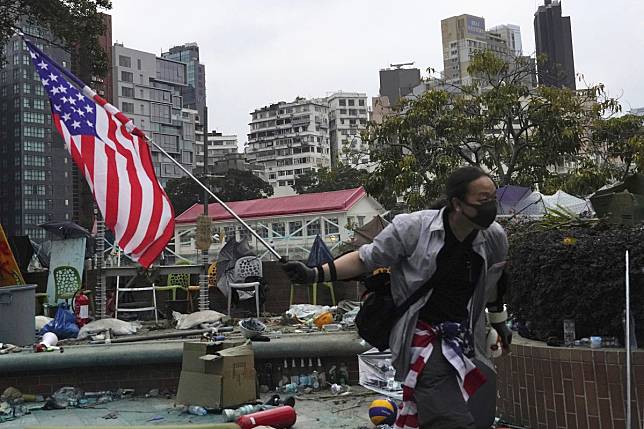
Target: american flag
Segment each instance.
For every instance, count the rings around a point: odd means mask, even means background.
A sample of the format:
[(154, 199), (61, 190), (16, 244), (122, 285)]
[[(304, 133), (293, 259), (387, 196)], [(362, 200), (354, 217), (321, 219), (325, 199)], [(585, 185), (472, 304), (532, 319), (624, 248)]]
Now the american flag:
[(118, 246), (134, 260), (146, 268), (150, 266), (166, 246), (174, 233), (174, 213), (168, 197), (156, 178), (149, 147), (144, 134), (133, 125), (132, 121), (115, 107), (99, 96), (76, 77), (57, 64), (29, 41), (25, 40), (35, 68), (50, 99), (53, 120), (74, 161), (88, 182), (106, 225), (114, 233)]

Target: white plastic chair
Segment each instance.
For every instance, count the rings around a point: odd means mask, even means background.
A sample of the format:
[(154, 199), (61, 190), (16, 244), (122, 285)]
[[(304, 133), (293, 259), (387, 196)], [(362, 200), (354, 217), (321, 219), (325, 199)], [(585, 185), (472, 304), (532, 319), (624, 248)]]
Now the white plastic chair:
[[(260, 315), (259, 290), (260, 282), (245, 282), (246, 278), (251, 277), (262, 277), (262, 262), (257, 256), (246, 256), (240, 258), (236, 261), (234, 269), (228, 283), (229, 288), (239, 290), (254, 289), (256, 305), (257, 316), (259, 319)], [(231, 310), (232, 290), (229, 290), (228, 297), (228, 316), (230, 316)]]

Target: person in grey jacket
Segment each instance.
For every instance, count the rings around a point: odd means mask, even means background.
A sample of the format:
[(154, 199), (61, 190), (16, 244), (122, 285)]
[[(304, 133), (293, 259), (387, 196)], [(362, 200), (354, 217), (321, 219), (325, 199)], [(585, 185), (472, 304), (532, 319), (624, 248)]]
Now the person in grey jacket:
[(287, 262), (283, 267), (293, 282), (305, 283), (351, 279), (380, 267), (391, 267), (391, 292), (396, 304), (400, 305), (415, 291), (431, 279), (433, 287), (426, 295), (410, 306), (393, 328), (389, 340), (397, 380), (403, 382), (403, 405), (395, 427), (445, 429), (491, 427), (496, 401), (495, 369), (486, 353), (486, 305), (490, 324), (498, 331), (504, 349), (508, 349), (511, 342), (511, 333), (506, 324), (507, 314), (502, 300), (507, 281), (504, 272), (508, 248), (507, 235), (496, 221), (496, 187), (492, 179), (479, 168), (470, 166), (457, 169), (449, 177), (446, 186), (447, 205), (440, 210), (426, 210), (399, 215), (370, 243), (323, 266), (311, 268), (297, 261)]

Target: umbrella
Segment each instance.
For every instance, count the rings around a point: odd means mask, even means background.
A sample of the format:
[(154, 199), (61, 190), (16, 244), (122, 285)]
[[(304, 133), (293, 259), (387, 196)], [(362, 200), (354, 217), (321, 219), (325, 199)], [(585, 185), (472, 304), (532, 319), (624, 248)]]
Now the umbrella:
[(73, 222), (67, 221), (63, 222), (49, 221), (38, 226), (53, 234), (59, 237), (64, 239), (75, 238), (80, 238), (84, 237), (89, 238), (91, 234), (86, 229), (77, 224)]
[(245, 238), (240, 243), (233, 238), (230, 238), (221, 249), (217, 258), (217, 286), (224, 295), (228, 296), (229, 287), (228, 286), (228, 274), (234, 269), (237, 259), (244, 256), (257, 256), (250, 246)]
[(313, 267), (327, 263), (333, 261), (334, 259), (330, 251), (318, 233), (315, 239), (310, 251), (308, 259), (306, 263), (309, 267)]
[(512, 185), (507, 185), (497, 189), (497, 199), (500, 210), (500, 214), (505, 214), (509, 213), (511, 209), (515, 208), (518, 202), (529, 196), (531, 194), (531, 190), (529, 188)]
[(30, 240), (31, 244), (42, 267), (48, 268), (50, 263), (51, 247), (51, 240), (44, 241), (40, 244)]
[(354, 230), (354, 235), (350, 242), (350, 244), (356, 247), (359, 247), (365, 244), (371, 243), (376, 236), (385, 228), (387, 224), (386, 220), (379, 215), (375, 215), (369, 222), (358, 228)]

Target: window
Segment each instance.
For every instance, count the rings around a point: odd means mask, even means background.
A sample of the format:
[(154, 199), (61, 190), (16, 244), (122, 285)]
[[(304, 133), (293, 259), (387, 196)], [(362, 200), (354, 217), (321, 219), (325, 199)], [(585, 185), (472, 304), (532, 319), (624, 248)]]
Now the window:
[(35, 195), (44, 196), (46, 193), (45, 185), (34, 185), (28, 184), (30, 185), (24, 185), (23, 191), (24, 190), (24, 195)]
[(121, 81), (133, 83), (133, 73), (124, 71), (121, 71)]
[(273, 231), (273, 237), (284, 237), (285, 235), (285, 224), (282, 222), (276, 222), (272, 223), (271, 228)]
[(24, 209), (27, 210), (45, 210), (45, 200), (39, 199), (25, 199), (24, 202)]
[(45, 146), (44, 142), (41, 142), (29, 141), (28, 140), (24, 142), (24, 150), (28, 151), (39, 152), (44, 152)]
[(325, 233), (328, 235), (329, 234), (335, 234), (339, 233), (338, 222), (338, 218), (330, 218), (325, 221), (325, 229), (326, 229)]
[(321, 228), (320, 227), (320, 220), (318, 219), (314, 221), (313, 221), (307, 225), (306, 230), (307, 228), (307, 236), (314, 236), (321, 233), (320, 232)]
[(141, 59), (137, 59), (137, 69), (140, 70), (141, 70)]
[(24, 129), (24, 134), (22, 134), (26, 137), (33, 137), (44, 138), (44, 129), (41, 127), (35, 127), (25, 126)]
[(24, 165), (27, 166), (45, 167), (46, 163), (45, 157), (44, 156), (34, 155), (24, 155)]
[(257, 225), (257, 229), (256, 230), (258, 234), (261, 238), (268, 238), (269, 236), (269, 231), (267, 227), (263, 225), (259, 224), (261, 225)]
[(339, 105), (342, 106), (346, 106), (346, 100), (344, 99), (340, 99), (339, 101)]
[(27, 228), (26, 227), (25, 232), (32, 240), (44, 240), (46, 237), (46, 232), (44, 229), (40, 228)]
[(43, 113), (33, 112), (23, 111), (23, 121), (25, 122), (34, 123), (38, 123), (43, 124), (44, 122), (44, 117)]
[(359, 101), (359, 106), (365, 106), (365, 100), (361, 99), (357, 101)]
[(236, 230), (235, 226), (224, 226), (223, 231), (224, 229), (224, 238), (227, 242), (230, 239), (236, 239), (236, 237), (235, 230)]
[(133, 103), (123, 102), (121, 103), (122, 107), (122, 112), (125, 113), (134, 113), (134, 105)]
[(289, 235), (292, 236), (298, 237), (302, 236), (302, 221), (290, 221), (289, 223), (288, 221), (289, 231)]
[(348, 101), (348, 106), (355, 106), (355, 100), (351, 99), (349, 100)]
[(120, 55), (119, 56), (119, 66), (131, 68), (131, 58), (126, 56)]
[(25, 214), (24, 217), (24, 222), (25, 224), (29, 224), (38, 225), (46, 222), (46, 215), (44, 214)]
[(121, 88), (121, 95), (125, 97), (134, 97), (134, 88), (124, 86), (122, 87)]

